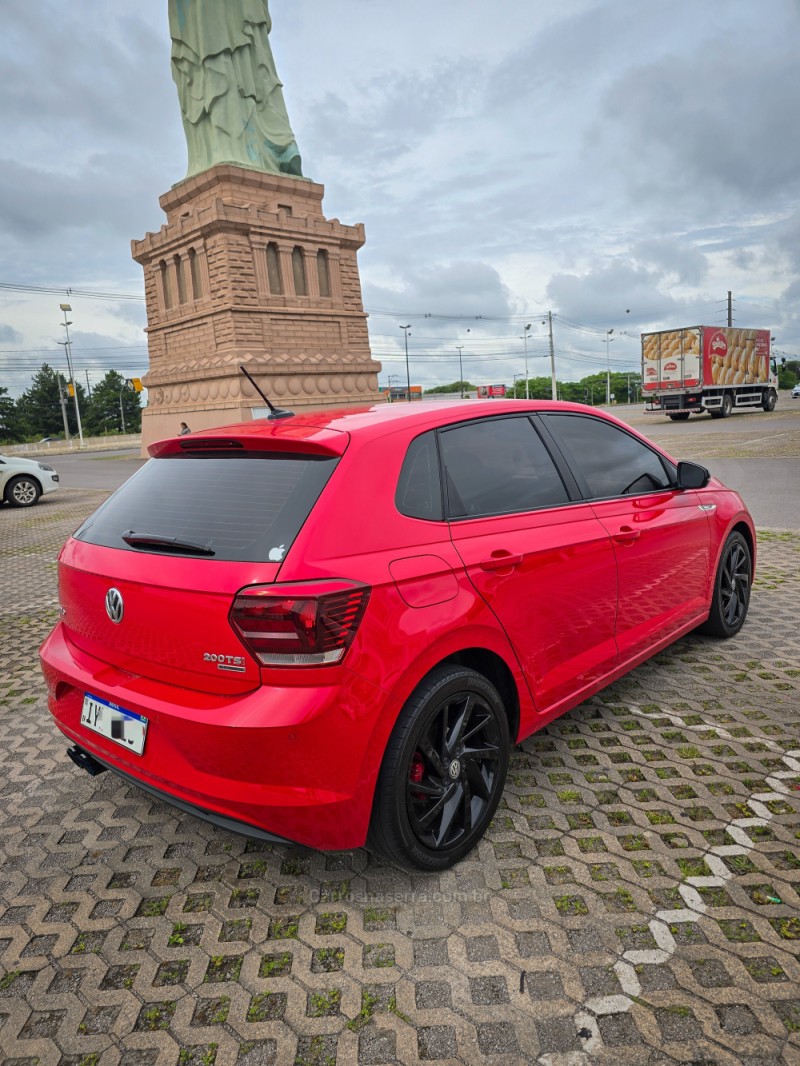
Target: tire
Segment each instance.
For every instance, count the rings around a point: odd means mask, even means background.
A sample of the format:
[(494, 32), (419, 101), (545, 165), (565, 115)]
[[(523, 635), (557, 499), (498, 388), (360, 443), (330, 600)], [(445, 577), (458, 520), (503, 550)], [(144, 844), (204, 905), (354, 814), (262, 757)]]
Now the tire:
[(733, 398), (729, 392), (726, 392), (723, 396), (720, 411), (720, 417), (725, 418), (729, 417), (733, 408)]
[(689, 419), (691, 412), (687, 411), (683, 412), (670, 413), (668, 416), (672, 421), (684, 421)]
[(41, 496), (41, 487), (35, 479), (24, 475), (20, 475), (9, 480), (5, 489), (4, 498), (13, 507), (26, 507), (34, 505)]
[(510, 746), (508, 719), (498, 691), (483, 675), (462, 666), (444, 666), (434, 669), (415, 690), (400, 713), (386, 749), (375, 792), (368, 847), (403, 867), (432, 872), (448, 869), (473, 849), (487, 828), (502, 796), (508, 763)]
[(699, 627), (700, 631), (711, 636), (727, 639), (737, 634), (743, 625), (748, 611), (752, 576), (752, 559), (749, 547), (744, 537), (739, 532), (732, 532), (725, 543), (716, 573), (711, 607), (707, 621)]
[(766, 412), (772, 412), (775, 408), (777, 401), (777, 395), (774, 389), (769, 389), (763, 394), (762, 403), (762, 409)]

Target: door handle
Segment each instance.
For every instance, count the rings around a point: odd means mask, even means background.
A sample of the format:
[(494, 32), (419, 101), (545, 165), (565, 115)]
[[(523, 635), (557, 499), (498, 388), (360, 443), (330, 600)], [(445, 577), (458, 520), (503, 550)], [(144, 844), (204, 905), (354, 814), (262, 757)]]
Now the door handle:
[(481, 560), (479, 564), (480, 568), (486, 571), (491, 571), (511, 568), (521, 564), (523, 559), (523, 555), (519, 553), (513, 553), (502, 550), (499, 550), (494, 552), (488, 557)]
[(612, 534), (612, 539), (616, 542), (622, 544), (631, 544), (640, 538), (640, 531), (626, 525), (621, 527), (618, 532)]

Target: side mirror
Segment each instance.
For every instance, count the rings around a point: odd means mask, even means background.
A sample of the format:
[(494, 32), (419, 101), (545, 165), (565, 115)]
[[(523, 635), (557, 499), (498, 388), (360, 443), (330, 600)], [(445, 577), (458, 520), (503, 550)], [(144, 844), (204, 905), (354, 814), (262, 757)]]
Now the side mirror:
[(697, 489), (705, 487), (708, 483), (711, 477), (710, 473), (706, 468), (699, 464), (688, 461), (681, 461), (678, 463), (677, 482), (678, 488), (683, 490), (690, 489)]

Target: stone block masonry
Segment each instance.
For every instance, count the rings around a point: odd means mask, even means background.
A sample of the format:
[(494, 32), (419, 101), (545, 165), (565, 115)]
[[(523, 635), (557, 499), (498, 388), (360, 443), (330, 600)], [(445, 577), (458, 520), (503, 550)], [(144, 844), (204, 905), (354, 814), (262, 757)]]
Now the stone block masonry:
[(176, 434), (182, 420), (194, 431), (248, 419), (263, 403), (238, 369), (244, 364), (273, 402), (298, 410), (377, 402), (380, 364), (371, 357), (356, 254), (364, 243), (364, 228), (326, 219), (322, 212), (323, 186), (310, 181), (267, 174), (222, 164), (182, 182), (159, 199), (168, 221), (160, 230), (132, 243), (132, 255), (144, 267), (150, 370), (143, 380), (148, 390), (148, 405), (143, 414), (143, 451), (152, 441)]

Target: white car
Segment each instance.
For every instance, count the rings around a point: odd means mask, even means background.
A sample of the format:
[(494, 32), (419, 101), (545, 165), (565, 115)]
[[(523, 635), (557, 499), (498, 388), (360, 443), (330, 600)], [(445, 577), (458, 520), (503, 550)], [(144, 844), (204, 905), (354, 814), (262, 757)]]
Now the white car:
[(792, 398), (800, 398), (800, 382), (792, 388)]
[(39, 500), (40, 496), (54, 491), (58, 488), (59, 476), (52, 467), (37, 461), (15, 456), (0, 455), (0, 498), (12, 506), (21, 507), (31, 506)]

